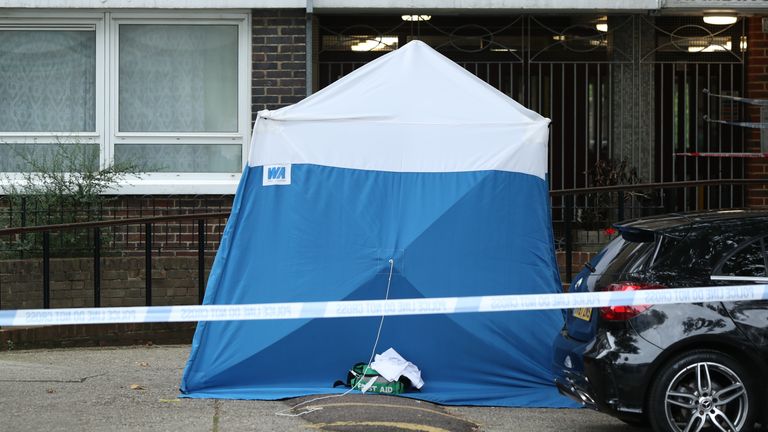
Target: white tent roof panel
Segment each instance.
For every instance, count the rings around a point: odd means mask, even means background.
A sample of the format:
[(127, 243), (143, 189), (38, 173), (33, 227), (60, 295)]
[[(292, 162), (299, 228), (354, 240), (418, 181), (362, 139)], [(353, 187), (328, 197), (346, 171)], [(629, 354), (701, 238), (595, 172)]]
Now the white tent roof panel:
[(249, 160), (250, 166), (292, 163), (306, 163), (347, 168), (403, 172), (448, 172), (490, 170), (514, 171), (545, 177), (547, 165), (548, 120), (516, 102), (420, 41), (414, 41), (360, 68), (301, 102), (275, 111), (261, 111), (255, 126)]

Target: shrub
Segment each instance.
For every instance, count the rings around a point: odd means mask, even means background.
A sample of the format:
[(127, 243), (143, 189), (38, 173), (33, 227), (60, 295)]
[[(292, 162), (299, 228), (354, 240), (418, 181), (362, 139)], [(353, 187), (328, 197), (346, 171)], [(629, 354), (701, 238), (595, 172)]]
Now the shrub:
[[(579, 212), (578, 221), (583, 229), (603, 229), (610, 226), (611, 222), (617, 222), (611, 215), (616, 214), (619, 205), (617, 192), (603, 192), (586, 195), (586, 207)], [(599, 160), (589, 172), (590, 187), (597, 187), (640, 184), (641, 180), (635, 168), (630, 166), (628, 160), (620, 160), (610, 159), (608, 160)], [(646, 195), (635, 192), (628, 192), (624, 194), (625, 201), (634, 197), (642, 197)]]
[[(99, 151), (97, 146), (78, 143), (59, 143), (47, 157), (20, 152), (15, 152), (25, 168), (24, 172), (11, 175), (5, 173), (0, 190), (4, 196), (0, 211), (0, 227), (15, 227), (82, 222), (102, 219), (104, 206), (114, 198), (106, 194), (130, 176), (139, 177), (144, 170), (136, 164), (113, 164), (104, 168), (99, 168)], [(60, 254), (69, 256), (78, 255), (90, 248), (89, 230), (65, 230), (51, 233), (51, 242)], [(0, 239), (0, 249), (5, 256), (14, 255), (22, 257), (40, 250), (42, 234), (35, 233)]]

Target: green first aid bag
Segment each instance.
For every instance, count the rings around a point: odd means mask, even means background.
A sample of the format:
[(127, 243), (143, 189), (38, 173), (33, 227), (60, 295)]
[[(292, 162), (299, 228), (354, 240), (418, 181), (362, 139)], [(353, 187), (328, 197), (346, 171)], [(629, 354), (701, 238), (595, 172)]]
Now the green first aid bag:
[(405, 392), (405, 385), (399, 381), (389, 381), (379, 375), (377, 371), (369, 367), (364, 363), (358, 363), (348, 372), (347, 385), (357, 390), (363, 391), (367, 386), (367, 392), (393, 395)]

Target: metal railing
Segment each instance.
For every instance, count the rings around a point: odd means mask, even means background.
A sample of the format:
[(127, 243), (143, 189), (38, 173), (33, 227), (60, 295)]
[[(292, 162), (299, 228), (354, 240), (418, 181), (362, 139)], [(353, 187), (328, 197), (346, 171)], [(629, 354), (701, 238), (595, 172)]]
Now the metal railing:
[[(0, 229), (0, 237), (42, 233), (42, 238), (43, 308), (50, 309), (51, 289), (50, 267), (51, 251), (51, 232), (59, 232), (69, 230), (92, 230), (93, 288), (93, 307), (101, 307), (101, 290), (102, 272), (101, 268), (102, 252), (101, 238), (103, 229), (108, 227), (119, 226), (140, 225), (144, 227), (145, 283), (145, 306), (152, 306), (152, 263), (153, 225), (158, 223), (192, 221), (197, 223), (198, 298), (200, 304), (204, 296), (206, 279), (205, 270), (206, 248), (206, 222), (211, 219), (224, 219), (229, 216), (229, 212), (217, 212), (213, 213), (205, 213), (117, 219), (113, 220), (23, 227)], [(0, 308), (2, 305), (2, 298), (0, 298)]]
[[(51, 292), (50, 264), (51, 256), (51, 233), (69, 230), (91, 230), (92, 234), (93, 286), (93, 307), (101, 307), (102, 257), (102, 231), (109, 227), (120, 226), (143, 226), (144, 261), (145, 271), (144, 297), (146, 306), (152, 306), (152, 293), (153, 225), (171, 222), (191, 224), (197, 224), (197, 256), (198, 302), (202, 302), (204, 296), (206, 280), (206, 244), (207, 222), (212, 219), (224, 220), (229, 217), (229, 212), (189, 214), (117, 219), (113, 220), (49, 225), (0, 229), (0, 237), (42, 234), (42, 272), (43, 308), (51, 308)], [(722, 186), (745, 187), (749, 185), (768, 186), (768, 179), (742, 179), (740, 180), (705, 180), (670, 183), (655, 183), (556, 190), (550, 192), (551, 197), (563, 197), (563, 226), (564, 236), (563, 247), (565, 255), (565, 282), (570, 282), (572, 278), (574, 243), (573, 239), (574, 217), (574, 201), (577, 196), (588, 194), (616, 194), (616, 216), (613, 223), (625, 219), (625, 195), (638, 191), (696, 188), (712, 186)], [(662, 208), (663, 212), (676, 212), (678, 208)]]
[[(573, 230), (574, 222), (574, 201), (577, 196), (592, 194), (616, 194), (616, 199), (612, 201), (617, 204), (615, 209), (616, 217), (606, 221), (606, 226), (626, 219), (626, 195), (633, 192), (650, 191), (665, 191), (671, 189), (682, 189), (683, 193), (692, 188), (700, 188), (716, 186), (737, 186), (745, 187), (749, 185), (768, 185), (768, 179), (720, 179), (718, 180), (702, 180), (667, 183), (652, 183), (585, 188), (554, 190), (549, 192), (552, 197), (563, 197), (563, 217), (562, 221), (564, 237), (565, 267), (566, 276), (564, 281), (569, 283), (572, 279), (573, 256), (574, 248)], [(687, 208), (677, 208), (675, 200), (669, 200), (667, 206), (649, 209), (654, 212), (663, 213), (678, 212), (688, 210)], [(632, 215), (633, 219), (639, 215)]]
[[(0, 195), (0, 227), (20, 227), (114, 220), (195, 213), (226, 212), (231, 208), (232, 195), (133, 195), (111, 197), (96, 203), (83, 202), (74, 198), (61, 197), (53, 202), (42, 202), (33, 196), (9, 197)], [(164, 254), (177, 255), (188, 255), (195, 249), (194, 238), (195, 229), (184, 221), (170, 221), (154, 226), (154, 246)], [(106, 255), (118, 250), (122, 255), (143, 255), (143, 225), (114, 225), (102, 230), (101, 246)], [(49, 241), (52, 252), (61, 256), (90, 256), (93, 242), (91, 229), (76, 229), (62, 232), (52, 232)], [(0, 237), (0, 259), (40, 257), (42, 249), (42, 233), (23, 235), (10, 239)], [(209, 249), (215, 248), (221, 232), (215, 224), (208, 237)]]

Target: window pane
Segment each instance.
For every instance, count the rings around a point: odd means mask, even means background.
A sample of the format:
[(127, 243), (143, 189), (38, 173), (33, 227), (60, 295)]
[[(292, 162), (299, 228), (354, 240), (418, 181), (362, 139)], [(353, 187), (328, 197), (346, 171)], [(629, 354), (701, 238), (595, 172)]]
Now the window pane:
[(124, 25), (119, 27), (119, 130), (123, 132), (237, 132), (237, 87), (238, 27), (231, 25)]
[(95, 108), (96, 40), (95, 31), (89, 30), (78, 31), (40, 30), (0, 30), (0, 100), (2, 104), (0, 111), (0, 132), (78, 132), (95, 131)]
[(94, 171), (99, 169), (99, 144), (0, 144), (0, 172), (23, 172), (38, 171), (42, 169), (71, 172), (75, 171), (82, 172), (86, 170)]
[(159, 172), (218, 172), (233, 173), (242, 171), (241, 149), (241, 144), (232, 145), (167, 144), (115, 144), (115, 161), (119, 163), (131, 163), (146, 167), (148, 171)]
[(736, 276), (766, 276), (766, 270), (760, 239), (737, 253), (731, 257), (723, 264), (721, 272), (723, 275)]

